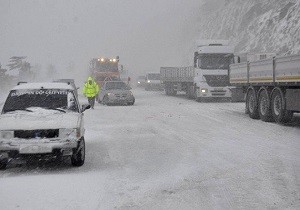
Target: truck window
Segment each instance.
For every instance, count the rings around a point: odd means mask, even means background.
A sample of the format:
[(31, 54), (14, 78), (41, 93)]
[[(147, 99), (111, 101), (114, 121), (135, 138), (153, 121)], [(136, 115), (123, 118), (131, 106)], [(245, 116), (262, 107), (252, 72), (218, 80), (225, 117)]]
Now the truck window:
[(229, 69), (229, 65), (233, 63), (234, 63), (234, 58), (233, 54), (200, 54), (198, 57), (198, 67), (202, 69)]

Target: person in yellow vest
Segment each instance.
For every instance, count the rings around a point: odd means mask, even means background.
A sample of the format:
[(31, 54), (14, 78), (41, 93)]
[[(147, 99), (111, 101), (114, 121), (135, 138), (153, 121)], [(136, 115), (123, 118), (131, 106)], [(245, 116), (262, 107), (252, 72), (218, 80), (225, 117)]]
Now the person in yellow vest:
[(84, 96), (88, 98), (88, 101), (92, 109), (94, 109), (95, 101), (95, 99), (98, 94), (100, 90), (99, 86), (98, 85), (93, 79), (92, 77), (88, 77), (88, 78), (84, 85), (83, 92)]

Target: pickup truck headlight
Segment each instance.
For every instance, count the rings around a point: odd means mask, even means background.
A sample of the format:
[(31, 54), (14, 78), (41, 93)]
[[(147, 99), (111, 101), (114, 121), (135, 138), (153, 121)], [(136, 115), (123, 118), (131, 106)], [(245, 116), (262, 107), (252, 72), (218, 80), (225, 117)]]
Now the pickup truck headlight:
[(79, 138), (81, 137), (80, 133), (80, 129), (78, 128), (74, 128), (76, 129), (60, 129), (59, 132), (59, 137), (62, 138), (73, 138), (71, 139)]
[(10, 139), (14, 138), (14, 131), (0, 131), (0, 138), (5, 139)]

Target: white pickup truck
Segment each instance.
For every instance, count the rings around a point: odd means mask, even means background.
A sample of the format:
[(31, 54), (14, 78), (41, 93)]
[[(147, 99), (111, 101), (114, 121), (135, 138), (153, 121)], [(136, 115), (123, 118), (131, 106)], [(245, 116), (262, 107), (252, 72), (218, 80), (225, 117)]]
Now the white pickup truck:
[(4, 104), (0, 118), (0, 169), (5, 169), (9, 161), (15, 159), (22, 159), (26, 160), (34, 158), (43, 159), (61, 158), (65, 156), (71, 157), (72, 166), (83, 166), (85, 158), (84, 122), (83, 112), (91, 106), (87, 105), (80, 106), (74, 89), (71, 85), (64, 83), (23, 83), (13, 88), (10, 92)]
[(290, 55), (288, 56), (276, 57), (250, 62), (234, 64), (230, 65), (230, 69), (229, 76), (231, 85), (243, 88), (246, 94), (246, 111), (252, 119), (260, 119), (264, 121), (275, 121), (278, 123), (285, 123), (290, 122), (293, 117), (293, 113), (300, 112), (300, 55)]

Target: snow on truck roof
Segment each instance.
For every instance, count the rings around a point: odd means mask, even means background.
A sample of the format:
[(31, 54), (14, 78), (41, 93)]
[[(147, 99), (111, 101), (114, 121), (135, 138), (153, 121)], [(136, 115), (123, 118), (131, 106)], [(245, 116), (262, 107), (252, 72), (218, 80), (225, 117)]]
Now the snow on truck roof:
[(198, 47), (205, 46), (216, 45), (229, 46), (229, 40), (200, 40), (202, 39), (196, 41), (196, 46)]
[(232, 53), (234, 53), (234, 47), (232, 46), (201, 46), (203, 47), (198, 47), (198, 50), (197, 50), (199, 54), (203, 54), (208, 53), (215, 54), (213, 53), (217, 54)]
[(53, 83), (50, 82), (46, 83), (22, 83), (14, 87), (12, 90), (16, 90), (31, 89), (62, 89), (73, 90), (74, 88), (70, 85), (66, 83), (59, 83), (57, 82)]

